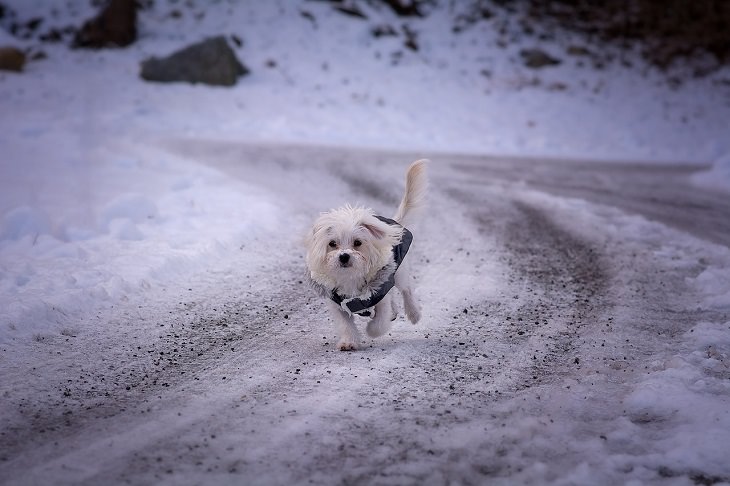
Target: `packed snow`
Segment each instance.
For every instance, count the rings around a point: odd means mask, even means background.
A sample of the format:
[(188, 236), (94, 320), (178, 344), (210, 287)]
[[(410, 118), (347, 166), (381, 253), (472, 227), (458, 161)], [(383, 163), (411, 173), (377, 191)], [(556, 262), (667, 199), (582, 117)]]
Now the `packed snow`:
[[(18, 350), (66, 335), (117, 335), (117, 325), (144, 330), (143, 306), (153, 321), (180, 309), (181, 294), (195, 290), (213, 311), (215, 302), (236, 299), (238, 281), (267, 292), (277, 288), (273, 271), (281, 261), (302, 265), (301, 257), (277, 253), (294, 249), (316, 212), (350, 200), (351, 194), (327, 159), (341, 157), (344, 175), (359, 166), (379, 183), (400, 184), (404, 167), (382, 162), (379, 152), (425, 155), (434, 160), (434, 179), (453, 177), (465, 185), (468, 175), (453, 176), (449, 164), (460, 157), (492, 156), (509, 160), (564, 160), (693, 167), (687, 191), (730, 193), (730, 71), (726, 68), (703, 78), (688, 78), (676, 87), (641, 61), (635, 49), (620, 54), (632, 61), (597, 69), (565, 54), (567, 45), (584, 42), (571, 32), (546, 42), (510, 34), (507, 46), (497, 47), (505, 37), (486, 20), (458, 33), (451, 32), (458, 2), (445, 2), (428, 16), (404, 21), (388, 10), (363, 1), (367, 21), (343, 15), (326, 2), (224, 2), (182, 9), (181, 17), (169, 15), (175, 3), (158, 1), (140, 14), (140, 40), (126, 49), (72, 50), (65, 45), (16, 38), (0, 28), (0, 43), (45, 52), (46, 58), (30, 62), (23, 73), (0, 72), (0, 342), (3, 383), (17, 383), (26, 358)], [(545, 384), (497, 403), (495, 409), (440, 429), (433, 437), (458, 453), (433, 483), (473, 480), (456, 469), (480, 450), (503, 456), (517, 469), (497, 475), (504, 482), (573, 484), (656, 481), (678, 484), (730, 482), (726, 446), (730, 441), (730, 249), (604, 205), (530, 191), (523, 183), (480, 186), (491, 195), (524, 191), (524, 200), (546, 209), (575, 233), (685, 275), (676, 302), (656, 303), (692, 321), (672, 329), (672, 344), (663, 355), (642, 356), (640, 377), (623, 384), (624, 368), (615, 367), (616, 376), (596, 375), (597, 391), (585, 369), (554, 386)], [(164, 55), (195, 41), (218, 34), (235, 35), (243, 41), (235, 53), (252, 72), (231, 88), (149, 83), (138, 78), (140, 60), (152, 55)], [(419, 270), (431, 333), (445, 330), (462, 294), (497, 300), (528, 289), (507, 285), (496, 276), (510, 268), (491, 248), (480, 264), (438, 261)], [(78, 25), (95, 11), (86, 1), (4, 0), (20, 19), (42, 16), (44, 27)], [(482, 235), (447, 197), (434, 195), (435, 211), (454, 211), (440, 218), (459, 230), (461, 252)], [(536, 71), (522, 65), (518, 50), (537, 44), (564, 60), (561, 65)], [(377, 25), (406, 23), (417, 33), (418, 51), (403, 47), (403, 35), (375, 38), (370, 31)], [(390, 366), (418, 345), (399, 351), (391, 344), (399, 339), (423, 340), (423, 330), (408, 329), (394, 336), (378, 359)], [(250, 432), (266, 451), (289, 447), (286, 432), (264, 436)], [(290, 413), (291, 435), (328, 422), (324, 411), (305, 426)], [(368, 371), (356, 355), (335, 358), (341, 367)], [(484, 438), (496, 436), (523, 447), (501, 450)], [(187, 409), (198, 419), (210, 403), (199, 397)], [(263, 471), (260, 482), (290, 480), (285, 472)], [(630, 287), (635, 276), (622, 269), (610, 277)], [(132, 431), (120, 436), (131, 450), (143, 434)], [(299, 404), (316, 416), (319, 399), (310, 397)], [(600, 335), (587, 334), (584, 355), (602, 353), (588, 348)], [(28, 477), (43, 483), (44, 469), (33, 470)], [(443, 238), (440, 228), (426, 226), (424, 233)], [(290, 414), (285, 404), (277, 404), (270, 413)], [(619, 329), (607, 341), (632, 338)], [(510, 350), (527, 361), (533, 350)], [(11, 451), (0, 449), (0, 470)], [(430, 467), (427, 463), (407, 463), (417, 470)], [(560, 454), (572, 455), (579, 463), (565, 462)], [(622, 410), (609, 410), (591, 396)], [(237, 436), (227, 436), (226, 445), (232, 448)], [(317, 327), (307, 316), (303, 329)], [(242, 434), (247, 423), (230, 426)], [(555, 447), (555, 463), (545, 462)], [(283, 278), (297, 280), (288, 268)]]

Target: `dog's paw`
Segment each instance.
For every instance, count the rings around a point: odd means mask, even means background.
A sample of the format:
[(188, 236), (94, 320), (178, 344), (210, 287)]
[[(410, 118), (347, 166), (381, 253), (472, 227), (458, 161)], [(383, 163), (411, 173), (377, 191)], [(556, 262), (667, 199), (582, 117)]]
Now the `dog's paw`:
[(413, 305), (406, 308), (406, 315), (408, 319), (412, 324), (416, 324), (421, 318), (421, 310), (417, 305)]
[(369, 336), (374, 338), (379, 337), (385, 334), (390, 330), (393, 322), (385, 319), (374, 319), (369, 321), (366, 327), (366, 331)]
[(337, 346), (340, 351), (355, 351), (357, 350), (357, 346), (355, 342), (351, 341), (344, 341), (344, 340), (339, 342)]
[(408, 319), (411, 323), (416, 324), (421, 318), (421, 308), (419, 304), (413, 295), (411, 291), (403, 291), (403, 301), (405, 314)]

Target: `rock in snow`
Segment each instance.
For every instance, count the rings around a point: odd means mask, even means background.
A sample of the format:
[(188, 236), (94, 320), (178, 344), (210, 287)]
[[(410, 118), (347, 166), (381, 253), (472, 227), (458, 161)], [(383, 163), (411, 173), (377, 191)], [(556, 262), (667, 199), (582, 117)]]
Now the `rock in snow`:
[(541, 49), (525, 49), (520, 51), (520, 54), (526, 66), (530, 68), (537, 69), (549, 66), (557, 65), (561, 63), (561, 61), (551, 56)]
[(137, 35), (136, 22), (137, 0), (111, 0), (98, 16), (85, 22), (74, 38), (73, 47), (99, 48), (104, 47), (123, 47), (135, 42)]
[(25, 54), (20, 50), (14, 47), (0, 47), (0, 70), (14, 71), (18, 72), (22, 71), (26, 58)]
[(248, 74), (248, 70), (238, 59), (226, 40), (224, 36), (217, 36), (189, 46), (164, 58), (152, 57), (142, 62), (140, 76), (147, 81), (170, 82), (182, 81), (192, 83), (203, 83), (211, 85), (233, 86), (239, 77)]

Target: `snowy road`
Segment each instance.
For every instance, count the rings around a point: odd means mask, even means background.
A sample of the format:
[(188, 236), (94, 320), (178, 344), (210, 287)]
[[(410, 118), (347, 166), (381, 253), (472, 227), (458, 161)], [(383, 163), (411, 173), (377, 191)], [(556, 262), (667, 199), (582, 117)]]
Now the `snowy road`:
[[(244, 247), (227, 269), (211, 269), (182, 284), (186, 290), (140, 302), (127, 302), (91, 317), (100, 323), (89, 331), (3, 347), (4, 370), (0, 391), (0, 484), (497, 484), (501, 483), (616, 484), (636, 480), (647, 483), (702, 484), (730, 481), (730, 468), (718, 444), (727, 439), (730, 367), (724, 346), (693, 340), (692, 334), (727, 328), (728, 309), (706, 304), (708, 278), (730, 268), (730, 202), (727, 197), (690, 187), (689, 176), (698, 168), (518, 160), (425, 154), (390, 154), (333, 149), (244, 145), (187, 140), (166, 143), (165, 148), (272, 193), (289, 219), (276, 222), (283, 231)], [(396, 208), (408, 162), (424, 156), (431, 158), (431, 215), (414, 228), (414, 268), (424, 309), (423, 321), (414, 327), (400, 316), (389, 336), (367, 341), (362, 351), (338, 353), (329, 315), (302, 282), (303, 261), (297, 238), (319, 211), (346, 202), (361, 202), (387, 214)]]

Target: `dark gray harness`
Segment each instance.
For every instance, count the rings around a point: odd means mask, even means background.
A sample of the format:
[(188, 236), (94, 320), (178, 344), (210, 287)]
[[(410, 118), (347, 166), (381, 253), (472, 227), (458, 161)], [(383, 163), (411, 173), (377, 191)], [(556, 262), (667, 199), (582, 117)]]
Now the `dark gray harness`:
[[(369, 298), (364, 300), (359, 298), (347, 299), (337, 293), (337, 289), (333, 289), (330, 297), (337, 305), (342, 306), (343, 303), (352, 314), (357, 314), (363, 316), (371, 316), (370, 309), (380, 302), (393, 287), (395, 284), (395, 273), (405, 257), (411, 244), (413, 238), (412, 234), (407, 228), (403, 227), (403, 234), (400, 242), (392, 248), (395, 263), (395, 267), (387, 279)], [(394, 220), (380, 216), (375, 216), (380, 220), (390, 225), (402, 226)]]

